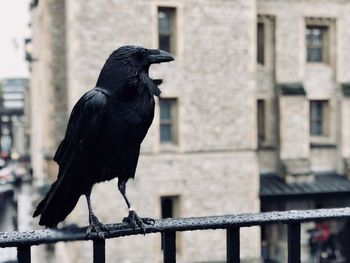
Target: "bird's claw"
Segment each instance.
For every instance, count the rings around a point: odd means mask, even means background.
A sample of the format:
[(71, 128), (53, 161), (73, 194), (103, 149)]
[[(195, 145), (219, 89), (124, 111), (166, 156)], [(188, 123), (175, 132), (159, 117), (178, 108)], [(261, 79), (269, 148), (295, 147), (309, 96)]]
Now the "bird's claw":
[(153, 226), (155, 224), (155, 220), (151, 218), (142, 218), (142, 220), (144, 224)]
[(110, 233), (109, 230), (106, 225), (102, 224), (97, 218), (97, 217), (93, 215), (91, 216), (90, 217), (90, 224), (87, 229), (86, 232), (87, 236), (90, 238), (95, 237), (97, 234), (97, 237), (104, 240), (107, 233), (109, 234)]
[(128, 217), (123, 218), (123, 222), (125, 222), (129, 224), (133, 229), (136, 229), (138, 227), (140, 227), (145, 235), (146, 232), (145, 225), (154, 225), (155, 221), (154, 219), (150, 218), (141, 218), (137, 215), (135, 211), (131, 210), (130, 209)]

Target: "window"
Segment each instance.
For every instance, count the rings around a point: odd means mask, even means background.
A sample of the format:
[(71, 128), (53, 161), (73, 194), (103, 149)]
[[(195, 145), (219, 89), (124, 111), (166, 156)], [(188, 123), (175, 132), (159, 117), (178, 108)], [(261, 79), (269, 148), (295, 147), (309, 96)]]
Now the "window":
[(163, 50), (171, 53), (174, 54), (176, 53), (176, 10), (175, 8), (163, 7), (158, 7), (158, 44), (159, 48)]
[(178, 217), (179, 215), (179, 196), (162, 196), (161, 199), (161, 218), (171, 218)]
[(266, 138), (265, 129), (265, 101), (261, 99), (260, 98), (257, 102), (257, 120), (258, 138), (258, 143), (260, 143), (264, 142)]
[(260, 64), (264, 65), (265, 61), (265, 32), (264, 23), (260, 22), (257, 25), (257, 62)]
[(163, 143), (177, 143), (177, 130), (176, 126), (177, 108), (177, 99), (173, 98), (161, 98), (159, 99), (160, 111), (160, 142)]
[(310, 25), (306, 27), (306, 33), (307, 55), (307, 62), (327, 62), (328, 58), (328, 27), (326, 26), (312, 26)]
[(325, 136), (327, 133), (327, 122), (326, 124), (327, 119), (328, 101), (322, 100), (313, 100), (315, 101), (310, 101), (310, 135), (315, 136)]

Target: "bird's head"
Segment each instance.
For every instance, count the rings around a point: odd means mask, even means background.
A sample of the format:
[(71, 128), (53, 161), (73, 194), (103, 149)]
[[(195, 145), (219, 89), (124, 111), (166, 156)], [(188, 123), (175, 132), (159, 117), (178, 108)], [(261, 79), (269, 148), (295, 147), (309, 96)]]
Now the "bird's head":
[(129, 64), (130, 63), (132, 64), (140, 70), (148, 70), (151, 64), (174, 61), (174, 59), (172, 55), (165, 51), (157, 49), (148, 49), (138, 46), (127, 45), (129, 46), (123, 46), (119, 48), (112, 53), (110, 57), (111, 59), (115, 60)]
[(127, 79), (129, 86), (136, 87), (140, 91), (147, 87), (153, 95), (159, 96), (161, 90), (156, 86), (162, 82), (159, 80), (152, 80), (149, 76), (149, 69), (151, 65), (174, 60), (173, 56), (166, 51), (155, 49), (148, 49), (138, 46), (127, 45), (129, 46), (123, 46), (114, 51), (107, 60), (101, 72), (97, 85), (101, 87), (102, 81), (110, 80), (120, 81), (120, 77), (123, 77)]

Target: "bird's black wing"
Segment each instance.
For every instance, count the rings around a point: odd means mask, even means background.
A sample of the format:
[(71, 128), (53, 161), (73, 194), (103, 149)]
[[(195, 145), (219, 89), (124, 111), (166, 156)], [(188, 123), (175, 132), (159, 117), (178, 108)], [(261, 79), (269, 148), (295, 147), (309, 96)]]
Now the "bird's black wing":
[(51, 227), (56, 226), (58, 222), (62, 221), (74, 208), (80, 196), (86, 189), (85, 184), (94, 179), (92, 178), (82, 178), (83, 170), (84, 167), (89, 168), (94, 157), (96, 147), (98, 143), (98, 135), (103, 124), (107, 107), (107, 96), (106, 92), (98, 88), (94, 88), (86, 93), (77, 103), (74, 107), (69, 120), (65, 136), (58, 148), (56, 153), (54, 159), (59, 165), (59, 171), (57, 180), (52, 185), (45, 198), (40, 202), (35, 211), (33, 216), (41, 215), (39, 224)]
[(65, 136), (58, 148), (55, 154), (54, 159), (60, 166), (61, 169), (66, 165), (77, 150), (81, 150), (80, 147), (86, 148), (86, 143), (91, 145), (92, 141), (87, 141), (88, 138), (94, 140), (97, 138), (94, 138), (97, 134), (104, 118), (107, 106), (107, 96), (106, 92), (98, 88), (94, 88), (86, 93), (77, 103), (74, 107), (71, 114), (68, 124)]

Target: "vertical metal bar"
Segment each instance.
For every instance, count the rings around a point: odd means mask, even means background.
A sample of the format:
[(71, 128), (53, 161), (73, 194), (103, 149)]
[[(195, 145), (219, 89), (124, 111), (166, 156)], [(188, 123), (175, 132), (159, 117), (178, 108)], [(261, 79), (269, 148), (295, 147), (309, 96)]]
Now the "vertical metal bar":
[(162, 233), (163, 237), (163, 262), (166, 263), (176, 263), (176, 232), (174, 231), (164, 231), (166, 232)]
[(95, 239), (97, 240), (93, 240), (93, 262), (96, 263), (105, 263), (105, 240), (103, 239)]
[(288, 263), (299, 263), (301, 262), (300, 253), (300, 223), (293, 223), (289, 225), (288, 226)]
[(227, 241), (227, 263), (239, 263), (240, 261), (240, 229), (237, 227), (233, 227), (235, 228), (231, 228), (227, 229), (226, 233)]
[(30, 246), (21, 246), (17, 247), (17, 255), (18, 263), (30, 263), (31, 261), (31, 250)]

